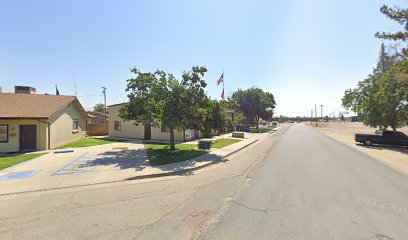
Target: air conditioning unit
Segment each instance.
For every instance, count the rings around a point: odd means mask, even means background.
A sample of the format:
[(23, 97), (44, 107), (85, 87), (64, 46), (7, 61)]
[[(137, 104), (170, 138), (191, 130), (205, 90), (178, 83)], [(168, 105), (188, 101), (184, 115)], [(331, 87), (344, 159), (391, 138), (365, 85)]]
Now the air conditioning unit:
[(35, 94), (36, 92), (36, 88), (28, 86), (17, 86), (13, 87), (15, 88), (15, 93), (31, 94)]

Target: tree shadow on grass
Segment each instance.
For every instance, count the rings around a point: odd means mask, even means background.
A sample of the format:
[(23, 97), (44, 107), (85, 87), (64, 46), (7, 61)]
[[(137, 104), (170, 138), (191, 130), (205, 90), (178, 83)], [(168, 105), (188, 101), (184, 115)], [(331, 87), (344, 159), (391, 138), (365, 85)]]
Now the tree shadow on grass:
[(199, 166), (200, 165), (207, 163), (211, 163), (215, 161), (215, 162), (220, 160), (220, 156), (210, 153), (209, 153), (193, 158), (187, 159), (183, 161), (178, 162), (159, 165), (154, 166), (152, 167), (157, 168), (163, 171), (177, 171)]
[(149, 178), (153, 177), (176, 176), (190, 176), (194, 175), (194, 171), (204, 168), (212, 164), (223, 164), (229, 161), (228, 159), (223, 159), (219, 156), (215, 154), (210, 154), (203, 155), (193, 159), (181, 162), (155, 166), (153, 167), (159, 169), (164, 172), (152, 175), (144, 176), (142, 175), (129, 178), (126, 180), (133, 180)]
[(383, 145), (379, 145), (367, 146), (363, 144), (357, 144), (355, 145), (370, 149), (381, 150), (387, 150), (399, 152), (404, 154), (408, 154), (408, 147), (404, 146), (399, 146)]
[(145, 149), (135, 149), (133, 150), (110, 151), (99, 154), (91, 160), (84, 163), (79, 166), (82, 167), (105, 166), (112, 166), (117, 167), (121, 169), (133, 169), (136, 171), (140, 171), (150, 166), (148, 158)]

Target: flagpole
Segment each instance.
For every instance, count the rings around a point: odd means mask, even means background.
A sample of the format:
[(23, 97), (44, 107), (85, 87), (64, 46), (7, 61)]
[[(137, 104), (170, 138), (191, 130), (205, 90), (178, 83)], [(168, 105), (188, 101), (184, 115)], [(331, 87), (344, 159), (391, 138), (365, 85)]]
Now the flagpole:
[(225, 79), (224, 68), (223, 71), (223, 93), (224, 93), (222, 101), (223, 100), (225, 99), (225, 92), (224, 85)]

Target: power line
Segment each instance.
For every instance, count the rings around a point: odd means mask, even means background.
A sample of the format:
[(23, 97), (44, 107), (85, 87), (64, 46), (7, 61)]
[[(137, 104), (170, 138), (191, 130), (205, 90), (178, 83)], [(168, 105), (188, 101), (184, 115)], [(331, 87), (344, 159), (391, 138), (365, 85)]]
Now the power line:
[(77, 96), (80, 97), (100, 97), (104, 95), (102, 94), (100, 95), (87, 95)]

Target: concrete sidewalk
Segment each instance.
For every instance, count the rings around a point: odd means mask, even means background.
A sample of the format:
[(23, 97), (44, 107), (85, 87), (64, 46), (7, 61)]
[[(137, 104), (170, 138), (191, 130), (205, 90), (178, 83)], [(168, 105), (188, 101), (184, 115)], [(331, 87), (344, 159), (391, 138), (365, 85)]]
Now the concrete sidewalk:
[[(75, 149), (74, 153), (66, 154), (54, 154), (50, 153), (10, 170), (6, 169), (0, 172), (0, 178), (6, 176), (11, 173), (37, 171), (33, 168), (40, 169), (33, 177), (5, 180), (0, 180), (0, 195), (56, 189), (123, 181), (183, 174), (186, 172), (196, 170), (217, 162), (226, 157), (254, 143), (263, 138), (267, 137), (270, 133), (256, 134), (249, 134), (245, 134), (245, 138), (240, 142), (227, 146), (221, 149), (212, 149), (209, 153), (187, 161), (176, 163), (157, 166), (150, 166), (145, 150), (144, 152), (142, 141), (126, 142), (116, 143), (85, 148), (81, 148)], [(219, 138), (227, 138), (230, 136), (226, 135)], [(49, 158), (57, 158), (51, 162)]]

